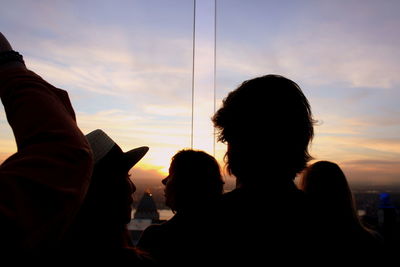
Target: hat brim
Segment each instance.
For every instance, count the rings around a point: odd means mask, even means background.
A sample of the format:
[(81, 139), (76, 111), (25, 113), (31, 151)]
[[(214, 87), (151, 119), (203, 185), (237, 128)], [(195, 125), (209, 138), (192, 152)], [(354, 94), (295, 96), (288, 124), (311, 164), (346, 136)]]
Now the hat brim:
[(126, 160), (126, 162), (129, 168), (131, 168), (143, 158), (148, 151), (150, 147), (144, 146), (143, 147), (139, 147), (123, 153)]

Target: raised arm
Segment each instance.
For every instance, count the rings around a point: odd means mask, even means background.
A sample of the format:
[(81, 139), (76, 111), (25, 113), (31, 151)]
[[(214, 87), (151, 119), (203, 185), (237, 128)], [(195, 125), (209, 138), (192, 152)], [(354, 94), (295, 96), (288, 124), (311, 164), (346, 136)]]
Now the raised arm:
[(87, 189), (91, 174), (92, 166), (92, 158), (89, 146), (84, 136), (77, 126), (74, 112), (66, 92), (54, 87), (32, 72), (26, 69), (25, 65), (16, 58), (2, 61), (1, 56), (5, 51), (11, 51), (11, 47), (6, 38), (0, 34), (0, 96), (5, 109), (7, 119), (13, 131), (19, 151), (7, 159), (0, 167), (0, 247), (5, 248), (44, 249), (56, 247), (58, 241), (75, 215)]

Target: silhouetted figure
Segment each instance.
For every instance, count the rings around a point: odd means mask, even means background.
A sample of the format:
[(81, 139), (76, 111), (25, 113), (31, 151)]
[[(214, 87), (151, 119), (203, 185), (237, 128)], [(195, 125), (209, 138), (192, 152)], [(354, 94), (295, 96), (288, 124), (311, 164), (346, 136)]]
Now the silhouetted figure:
[(26, 68), (21, 55), (14, 51), (4, 36), (0, 32), (0, 96), (5, 109), (6, 115), (15, 137), (18, 152), (4, 161), (0, 167), (0, 250), (2, 260), (17, 251), (18, 255), (13, 261), (24, 259), (22, 255), (25, 251), (32, 256), (42, 256), (59, 245), (61, 237), (71, 222), (81, 204), (88, 185), (92, 169), (92, 158), (88, 142), (77, 126), (74, 111), (69, 100), (67, 92), (54, 87)]
[(214, 125), (218, 131), (218, 140), (227, 144), (227, 151), (225, 156), (228, 172), (236, 177), (237, 185), (236, 189), (224, 195), (220, 209), (220, 232), (214, 237), (223, 240), (212, 250), (216, 253), (220, 252), (219, 261), (233, 264), (261, 264), (265, 266), (273, 263), (280, 266), (305, 260), (302, 254), (316, 247), (313, 220), (309, 212), (306, 196), (298, 189), (293, 181), (297, 173), (301, 172), (310, 158), (307, 147), (313, 136), (313, 122), (311, 110), (308, 101), (297, 84), (287, 78), (276, 75), (267, 75), (243, 82), (238, 88), (227, 95), (221, 107), (212, 118)]
[(182, 150), (173, 156), (169, 170), (169, 175), (161, 181), (165, 186), (165, 191), (166, 205), (170, 207), (175, 214), (171, 219), (162, 224), (149, 226), (143, 233), (138, 243), (138, 247), (149, 252), (159, 263), (168, 266), (183, 264), (182, 266), (193, 266), (209, 258), (207, 244), (212, 238), (209, 234), (209, 230), (215, 218), (212, 213), (213, 207), (222, 194), (224, 183), (221, 176), (219, 166), (216, 160), (211, 156), (203, 151), (191, 150)]
[(99, 263), (103, 260), (115, 260), (116, 262), (139, 263), (146, 260), (146, 257), (134, 249), (127, 228), (127, 224), (131, 221), (132, 204), (133, 200), (132, 195), (136, 189), (130, 178), (128, 172), (148, 151), (149, 147), (141, 147), (125, 152), (102, 130), (96, 130), (86, 135), (88, 141), (93, 151), (94, 159), (94, 166), (93, 173), (90, 185), (81, 208), (75, 220), (66, 235), (62, 249), (70, 253), (72, 258), (83, 258), (86, 260), (91, 260), (96, 259)]
[(301, 189), (310, 197), (318, 221), (318, 225), (323, 225), (329, 229), (325, 234), (325, 238), (331, 242), (326, 247), (327, 250), (331, 249), (333, 255), (336, 261), (342, 260), (367, 263), (379, 259), (382, 247), (383, 241), (382, 237), (377, 233), (363, 226), (356, 210), (354, 198), (344, 173), (338, 165), (332, 162), (326, 161), (320, 161), (313, 164), (306, 169), (302, 177), (300, 184)]

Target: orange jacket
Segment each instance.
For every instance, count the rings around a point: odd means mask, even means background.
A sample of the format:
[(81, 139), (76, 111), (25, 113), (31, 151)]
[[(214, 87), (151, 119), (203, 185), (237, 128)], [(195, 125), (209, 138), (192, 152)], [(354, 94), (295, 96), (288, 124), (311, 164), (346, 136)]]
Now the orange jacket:
[(77, 126), (74, 112), (66, 92), (51, 85), (34, 73), (21, 66), (19, 68), (0, 70), (0, 96), (4, 106), (8, 121), (13, 130), (19, 151), (7, 159), (0, 167), (0, 248), (44, 249), (56, 247), (60, 238), (74, 217), (83, 199), (90, 181), (92, 166), (92, 157), (90, 148), (84, 136)]

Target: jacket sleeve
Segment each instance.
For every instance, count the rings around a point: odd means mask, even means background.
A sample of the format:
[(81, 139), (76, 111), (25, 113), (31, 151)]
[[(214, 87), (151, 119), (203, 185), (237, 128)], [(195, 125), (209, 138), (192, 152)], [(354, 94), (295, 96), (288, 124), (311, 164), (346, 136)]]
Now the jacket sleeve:
[(58, 241), (74, 217), (82, 201), (88, 186), (92, 169), (92, 156), (88, 143), (76, 124), (74, 112), (66, 92), (49, 84), (32, 72), (24, 68), (0, 71), (0, 96), (5, 109), (7, 119), (13, 131), (17, 145), (18, 151), (0, 165), (0, 247), (31, 249), (51, 248), (57, 246)]

